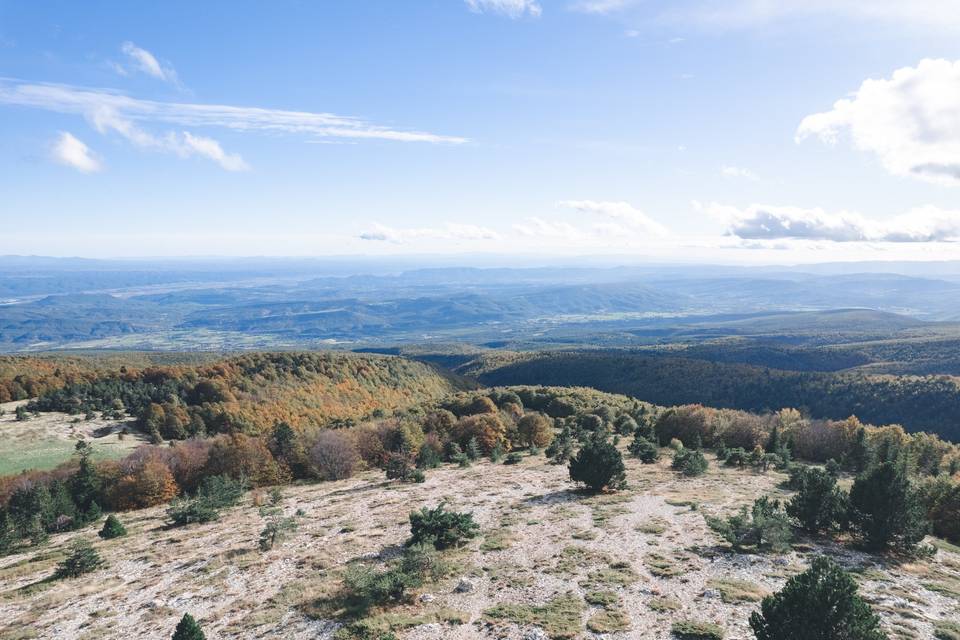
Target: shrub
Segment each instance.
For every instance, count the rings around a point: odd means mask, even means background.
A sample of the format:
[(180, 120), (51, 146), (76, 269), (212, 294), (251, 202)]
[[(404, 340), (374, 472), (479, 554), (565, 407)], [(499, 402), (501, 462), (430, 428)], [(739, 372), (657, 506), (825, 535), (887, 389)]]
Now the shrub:
[(139, 509), (166, 503), (178, 494), (178, 486), (169, 467), (163, 462), (157, 459), (148, 459), (128, 473), (122, 475), (110, 489), (107, 496), (109, 505), (118, 510)]
[(520, 418), (517, 424), (518, 445), (525, 447), (538, 447), (543, 448), (550, 444), (553, 439), (553, 434), (552, 423), (547, 417), (540, 413), (529, 413)]
[(178, 624), (172, 637), (172, 640), (205, 640), (205, 636), (196, 620), (188, 613), (185, 613)]
[(945, 476), (941, 476), (934, 479), (928, 479), (920, 487), (918, 492), (932, 526), (933, 533), (938, 536), (954, 542), (960, 542), (960, 483)]
[[(476, 437), (474, 436), (469, 439), (464, 450), (465, 455), (472, 461), (478, 460), (482, 454)], [(501, 446), (498, 443), (494, 448)]]
[(456, 440), (462, 447), (466, 447), (471, 439), (475, 438), (478, 446), (482, 452), (488, 454), (497, 446), (507, 447), (506, 427), (498, 415), (485, 413), (466, 417), (457, 422), (454, 428), (454, 436)]
[(735, 447), (727, 450), (725, 458), (725, 466), (736, 467), (743, 470), (749, 462), (749, 455), (743, 448)]
[(348, 478), (353, 475), (360, 464), (360, 455), (354, 442), (349, 436), (339, 431), (327, 429), (317, 434), (316, 438), (308, 453), (309, 466), (312, 474), (321, 480), (338, 480)]
[(105, 564), (90, 542), (84, 539), (77, 539), (71, 546), (69, 555), (57, 566), (55, 577), (59, 579), (68, 578), (74, 578), (97, 570)]
[(799, 525), (808, 533), (817, 534), (825, 530), (832, 530), (843, 522), (847, 507), (847, 497), (836, 485), (836, 477), (823, 470), (810, 467), (797, 473), (798, 483), (798, 493), (793, 496), (787, 505), (787, 513), (798, 521)]
[(504, 464), (510, 465), (519, 464), (523, 459), (522, 453), (518, 452), (511, 452), (505, 457)]
[(569, 462), (569, 473), (571, 480), (583, 483), (593, 491), (600, 491), (604, 489), (616, 490), (625, 486), (625, 468), (621, 453), (613, 444), (609, 442), (604, 432), (600, 431), (593, 434), (587, 442)]
[(461, 545), (478, 534), (479, 527), (474, 521), (471, 513), (462, 513), (446, 511), (442, 501), (435, 509), (429, 509), (425, 507), (418, 511), (411, 512), (409, 516), (411, 527), (411, 537), (407, 543), (407, 547), (420, 544), (431, 545), (437, 549), (444, 549)]
[(680, 440), (684, 446), (691, 447), (698, 436), (704, 444), (711, 445), (714, 441), (713, 424), (712, 416), (715, 410), (705, 408), (699, 405), (687, 405), (669, 409), (659, 416), (655, 426), (656, 435), (661, 443), (674, 439)]
[(880, 626), (880, 619), (858, 595), (856, 581), (830, 560), (822, 556), (814, 559), (810, 569), (789, 579), (782, 590), (763, 599), (760, 611), (751, 613), (750, 624), (757, 640), (887, 640)]
[(260, 508), (260, 516), (266, 520), (266, 524), (259, 537), (259, 547), (261, 551), (267, 551), (279, 544), (298, 528), (296, 517), (284, 516), (281, 505), (282, 497), (278, 488), (271, 497), (271, 505)]
[(674, 454), (673, 460), (670, 467), (675, 470), (680, 471), (683, 475), (692, 477), (701, 475), (705, 473), (708, 467), (708, 462), (701, 452), (697, 450), (687, 449), (682, 449)]
[(245, 491), (245, 480), (236, 480), (228, 476), (213, 476), (203, 480), (195, 496), (175, 499), (167, 510), (167, 515), (175, 526), (182, 526), (193, 523), (205, 523), (219, 519), (221, 509), (236, 506)]
[(98, 535), (104, 539), (110, 539), (125, 536), (127, 533), (126, 529), (115, 515), (111, 514), (106, 519), (103, 526)]
[(219, 436), (213, 441), (205, 471), (207, 476), (229, 475), (235, 478), (244, 477), (255, 487), (281, 484), (288, 479), (284, 477), (278, 464), (262, 439), (238, 433), (227, 436)]
[(405, 597), (407, 590), (419, 587), (426, 582), (441, 578), (448, 570), (433, 547), (428, 545), (415, 545), (405, 548), (399, 562), (383, 571), (366, 565), (354, 564), (348, 567), (344, 577), (344, 597), (348, 604), (357, 613), (361, 614), (371, 607), (388, 603), (402, 601)]
[(564, 464), (573, 456), (573, 438), (569, 425), (564, 425), (559, 435), (551, 441), (545, 452), (546, 455), (553, 464)]
[(792, 536), (789, 523), (779, 501), (763, 497), (755, 501), (753, 507), (749, 511), (745, 505), (739, 513), (725, 519), (715, 518), (707, 518), (708, 525), (729, 543), (734, 550), (739, 552), (745, 547), (768, 548), (779, 552), (787, 550)]
[(849, 519), (853, 528), (867, 547), (880, 550), (892, 547), (901, 551), (912, 551), (925, 535), (928, 529), (921, 499), (916, 490), (912, 488), (904, 471), (900, 466), (890, 462), (886, 462), (857, 477), (851, 490)]
[(396, 479), (402, 482), (413, 482), (414, 468), (411, 463), (410, 457), (404, 453), (396, 453), (390, 455), (385, 471), (387, 479), (391, 480)]
[(420, 469), (430, 469), (438, 467), (441, 463), (443, 459), (443, 452), (442, 445), (438, 437), (434, 433), (430, 433), (426, 437), (417, 454), (416, 461), (416, 466)]
[(639, 458), (642, 462), (648, 464), (656, 462), (659, 458), (660, 454), (659, 448), (653, 443), (641, 436), (635, 436), (633, 440), (628, 447), (628, 451), (635, 457)]

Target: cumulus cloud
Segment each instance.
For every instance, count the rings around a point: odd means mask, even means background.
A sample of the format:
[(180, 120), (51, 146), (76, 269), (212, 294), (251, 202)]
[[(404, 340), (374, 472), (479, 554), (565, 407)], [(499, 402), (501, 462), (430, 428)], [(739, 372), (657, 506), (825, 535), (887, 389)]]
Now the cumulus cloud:
[(465, 0), (467, 7), (472, 11), (476, 13), (494, 13), (506, 16), (515, 19), (526, 16), (535, 17), (539, 17), (542, 12), (542, 8), (536, 0)]
[[(122, 43), (121, 51), (127, 58), (129, 67), (155, 78), (179, 86), (179, 80), (176, 71), (169, 64), (161, 64), (153, 54), (129, 41)], [(127, 75), (127, 67), (114, 63), (112, 67), (123, 75)]]
[(915, 177), (926, 181), (950, 185), (960, 185), (960, 61), (953, 62), (941, 59), (924, 59), (915, 67), (907, 67), (895, 71), (889, 79), (867, 79), (851, 97), (837, 101), (830, 111), (809, 115), (802, 120), (796, 134), (797, 142), (813, 135), (830, 144), (836, 144), (846, 133), (857, 149), (876, 154), (886, 169), (895, 175)]
[(501, 236), (495, 231), (485, 227), (467, 224), (448, 223), (441, 227), (401, 228), (392, 227), (375, 222), (369, 229), (358, 235), (361, 240), (387, 242), (398, 244), (402, 244), (419, 239), (445, 240), (456, 241), (499, 240)]
[(572, 209), (579, 212), (602, 216), (611, 219), (636, 231), (658, 236), (664, 236), (668, 234), (667, 228), (655, 221), (642, 211), (623, 201), (568, 200), (559, 202), (559, 206)]
[(52, 156), (55, 161), (78, 170), (84, 173), (100, 172), (101, 164), (86, 144), (68, 132), (62, 132), (52, 150)]
[(379, 140), (458, 144), (467, 142), (466, 138), (415, 131), (400, 130), (376, 125), (358, 118), (322, 113), (210, 104), (164, 102), (138, 99), (112, 90), (79, 88), (67, 85), (18, 83), (0, 78), (0, 104), (23, 106), (89, 117), (99, 110), (108, 109), (129, 121), (158, 122), (183, 126), (224, 128), (244, 132), (284, 133), (305, 136), (312, 139), (332, 139)]
[(575, 242), (583, 240), (589, 233), (569, 223), (561, 221), (548, 221), (538, 217), (531, 217), (513, 225), (514, 230), (526, 237)]
[(881, 221), (870, 219), (856, 212), (828, 212), (820, 208), (806, 208), (782, 206), (752, 205), (744, 209), (717, 203), (702, 204), (694, 202), (694, 207), (725, 223), (727, 227), (727, 234), (746, 240), (761, 241), (785, 239), (840, 242), (889, 242), (893, 243), (948, 242), (960, 240), (960, 211), (946, 210), (931, 206), (916, 208), (889, 220)]
[(726, 177), (747, 179), (753, 181), (759, 181), (759, 176), (753, 171), (747, 168), (732, 166), (721, 166), (721, 174)]

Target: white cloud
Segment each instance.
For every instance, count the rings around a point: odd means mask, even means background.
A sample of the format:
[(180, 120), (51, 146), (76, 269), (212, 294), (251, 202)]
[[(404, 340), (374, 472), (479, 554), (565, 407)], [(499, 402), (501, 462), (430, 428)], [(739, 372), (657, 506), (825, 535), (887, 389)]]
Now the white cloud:
[(447, 223), (442, 227), (432, 228), (428, 227), (420, 228), (397, 228), (373, 222), (370, 229), (361, 233), (358, 237), (362, 240), (387, 242), (401, 244), (420, 239), (460, 241), (483, 241), (498, 240), (502, 237), (494, 230), (484, 227), (469, 224)]
[(572, 209), (582, 213), (589, 213), (610, 218), (636, 231), (659, 236), (665, 236), (669, 233), (665, 227), (651, 218), (645, 213), (626, 202), (598, 201), (583, 200), (577, 201), (559, 201), (558, 206)]
[(532, 217), (513, 225), (513, 229), (522, 235), (528, 237), (552, 240), (560, 240), (570, 242), (577, 242), (582, 240), (590, 234), (573, 225), (562, 221), (548, 221), (538, 217)]
[(322, 139), (388, 140), (392, 141), (460, 144), (467, 142), (466, 138), (415, 131), (401, 130), (375, 125), (361, 119), (325, 113), (293, 111), (223, 105), (164, 102), (138, 99), (110, 90), (80, 88), (66, 85), (17, 83), (0, 78), (0, 104), (32, 107), (56, 112), (77, 114), (89, 117), (105, 108), (130, 121), (156, 122), (195, 127), (216, 127), (245, 132), (287, 133)]
[(694, 202), (695, 208), (725, 223), (728, 234), (746, 240), (762, 241), (790, 239), (799, 240), (843, 242), (878, 242), (901, 243), (948, 242), (960, 240), (960, 211), (945, 210), (931, 206), (916, 208), (886, 221), (873, 220), (855, 212), (828, 212), (820, 208), (806, 208), (782, 206), (752, 205), (744, 209), (717, 203), (702, 204)]
[(535, 17), (539, 17), (542, 12), (542, 8), (536, 0), (465, 0), (467, 7), (472, 11), (476, 13), (497, 13), (515, 19), (526, 16)]
[(889, 79), (865, 80), (851, 98), (838, 100), (830, 111), (809, 115), (802, 120), (796, 135), (797, 142), (814, 135), (833, 145), (847, 132), (856, 148), (876, 154), (886, 169), (894, 175), (915, 177), (926, 181), (949, 185), (960, 185), (960, 61), (952, 62), (941, 59), (924, 59), (917, 66), (898, 69)]
[(162, 136), (157, 136), (142, 130), (130, 121), (125, 119), (108, 107), (103, 107), (91, 114), (90, 119), (96, 129), (101, 133), (116, 132), (136, 146), (141, 148), (174, 153), (183, 158), (198, 156), (212, 160), (227, 171), (241, 171), (248, 170), (249, 166), (239, 154), (227, 154), (217, 141), (209, 137), (199, 136), (186, 131), (178, 132), (168, 132)]
[(749, 169), (741, 167), (725, 165), (721, 167), (721, 174), (726, 177), (737, 178), (741, 178), (753, 181), (759, 181), (759, 176), (753, 171)]
[(162, 65), (152, 53), (144, 49), (137, 46), (132, 42), (126, 41), (121, 45), (121, 50), (128, 58), (131, 64), (140, 71), (152, 77), (174, 84), (179, 84), (178, 76), (172, 66), (168, 65)]
[(86, 144), (68, 132), (62, 132), (52, 150), (52, 155), (55, 161), (85, 173), (101, 171), (101, 164)]

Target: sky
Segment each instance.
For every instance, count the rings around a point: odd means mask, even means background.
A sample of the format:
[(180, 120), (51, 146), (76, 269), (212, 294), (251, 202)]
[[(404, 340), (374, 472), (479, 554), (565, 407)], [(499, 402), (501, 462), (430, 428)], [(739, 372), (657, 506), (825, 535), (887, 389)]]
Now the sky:
[(321, 2), (0, 2), (0, 254), (101, 257), (190, 256), (468, 255), (623, 256), (625, 260), (787, 263), (850, 260), (960, 259), (960, 16), (954, 0), (548, 0), (328, 0)]

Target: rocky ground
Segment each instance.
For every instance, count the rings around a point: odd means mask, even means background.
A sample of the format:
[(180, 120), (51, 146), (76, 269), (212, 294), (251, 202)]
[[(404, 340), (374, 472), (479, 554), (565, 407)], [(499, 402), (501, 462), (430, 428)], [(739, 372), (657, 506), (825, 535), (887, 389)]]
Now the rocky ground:
[[(683, 620), (714, 623), (726, 629), (726, 638), (752, 638), (746, 619), (762, 595), (779, 589), (790, 575), (803, 570), (814, 555), (829, 554), (857, 574), (863, 593), (879, 612), (892, 638), (934, 638), (934, 622), (960, 618), (960, 550), (942, 544), (933, 558), (906, 562), (866, 555), (838, 545), (822, 546), (801, 539), (788, 554), (728, 554), (704, 522), (704, 514), (726, 514), (762, 495), (783, 496), (779, 473), (760, 474), (712, 466), (705, 476), (689, 480), (670, 472), (667, 459), (649, 467), (628, 460), (629, 490), (595, 497), (575, 490), (564, 466), (550, 465), (539, 455), (512, 466), (482, 462), (465, 469), (449, 466), (429, 472), (425, 484), (386, 483), (381, 472), (367, 472), (347, 481), (285, 487), (283, 505), (289, 515), (301, 509), (299, 529), (277, 549), (262, 553), (256, 546), (263, 523), (255, 504), (264, 496), (254, 493), (216, 523), (169, 529), (162, 507), (120, 515), (130, 535), (110, 541), (97, 539), (94, 529), (56, 536), (42, 549), (0, 558), (0, 638), (168, 638), (184, 611), (197, 617), (209, 638), (331, 638), (338, 626), (327, 603), (339, 587), (342, 570), (351, 561), (381, 562), (395, 556), (409, 533), (408, 512), (447, 499), (451, 509), (472, 511), (483, 533), (463, 549), (447, 553), (455, 569), (449, 577), (417, 591), (410, 603), (372, 614), (401, 638), (424, 640), (483, 638), (535, 639), (553, 637), (670, 639), (672, 622)], [(107, 562), (106, 567), (78, 580), (48, 581), (72, 537), (89, 537)]]

